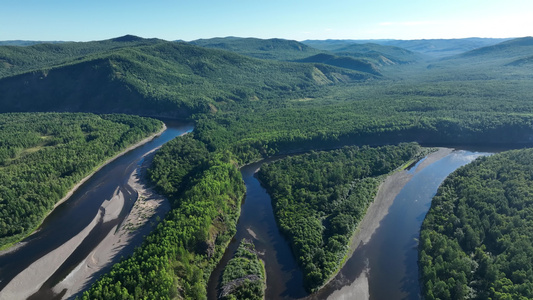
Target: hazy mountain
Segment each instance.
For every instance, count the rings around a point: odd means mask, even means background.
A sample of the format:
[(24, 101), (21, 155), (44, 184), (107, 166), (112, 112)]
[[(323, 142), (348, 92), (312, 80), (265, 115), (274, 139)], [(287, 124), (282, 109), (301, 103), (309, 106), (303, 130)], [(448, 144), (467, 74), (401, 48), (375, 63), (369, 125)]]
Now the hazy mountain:
[(417, 62), (425, 58), (425, 56), (399, 47), (391, 46), (386, 46), (373, 43), (367, 43), (365, 44), (353, 44), (342, 47), (332, 51), (333, 52), (339, 55), (343, 55), (357, 57), (363, 57), (374, 60), (377, 63), (381, 65), (396, 64), (404, 64)]
[(20, 40), (9, 40), (5, 41), (0, 41), (0, 46), (28, 46), (45, 43), (50, 44), (65, 43), (62, 41), (38, 41)]
[(533, 53), (533, 37), (525, 37), (506, 41), (495, 45), (479, 48), (462, 54), (457, 57), (482, 57), (487, 59), (502, 58), (513, 58), (532, 55)]
[(393, 46), (403, 48), (414, 52), (418, 52), (424, 54), (437, 58), (455, 55), (469, 51), (478, 48), (493, 45), (510, 39), (476, 38), (464, 38), (462, 39), (432, 39), (410, 40), (326, 40), (322, 41), (318, 40), (311, 40), (303, 41), (304, 44), (323, 50), (336, 51), (341, 48), (355, 44), (365, 44), (370, 43), (388, 46)]
[(455, 56), (446, 58), (429, 66), (432, 68), (439, 67), (470, 66), (479, 65), (479, 68), (514, 66), (530, 65), (533, 55), (533, 37), (525, 37), (506, 41), (498, 44), (475, 49)]

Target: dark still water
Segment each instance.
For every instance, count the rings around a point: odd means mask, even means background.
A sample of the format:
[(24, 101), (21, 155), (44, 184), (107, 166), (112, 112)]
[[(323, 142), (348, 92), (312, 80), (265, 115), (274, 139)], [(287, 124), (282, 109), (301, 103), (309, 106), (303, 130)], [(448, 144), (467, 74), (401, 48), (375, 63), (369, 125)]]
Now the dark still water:
[(246, 187), (246, 196), (241, 208), (241, 214), (237, 226), (237, 232), (225, 253), (223, 258), (211, 276), (208, 286), (208, 299), (217, 299), (218, 285), (222, 271), (235, 252), (241, 239), (245, 238), (253, 240), (257, 251), (261, 253), (260, 257), (265, 263), (267, 279), (266, 299), (289, 299), (300, 298), (306, 295), (303, 285), (303, 276), (291, 252), (289, 245), (279, 231), (274, 216), (271, 204), (271, 199), (254, 175), (262, 164), (274, 160), (268, 159), (243, 167), (241, 171)]
[[(119, 189), (125, 196), (125, 204), (120, 214), (119, 218), (106, 223), (100, 222), (74, 252), (66, 260), (58, 271), (66, 272), (66, 274), (55, 274), (55, 280), (60, 280), (86, 257), (100, 242), (114, 226), (122, 221), (138, 196), (127, 184), (130, 174), (138, 167), (143, 155), (184, 133), (192, 131), (193, 124), (174, 121), (165, 121), (167, 129), (162, 135), (116, 159), (96, 173), (75, 192), (68, 200), (53, 211), (45, 220), (39, 230), (22, 242), (22, 246), (13, 251), (0, 255), (0, 292), (18, 274), (40, 258), (57, 248), (79, 233), (90, 224), (97, 215), (101, 213), (100, 207), (104, 201), (112, 198)], [(46, 282), (52, 286), (58, 282)]]

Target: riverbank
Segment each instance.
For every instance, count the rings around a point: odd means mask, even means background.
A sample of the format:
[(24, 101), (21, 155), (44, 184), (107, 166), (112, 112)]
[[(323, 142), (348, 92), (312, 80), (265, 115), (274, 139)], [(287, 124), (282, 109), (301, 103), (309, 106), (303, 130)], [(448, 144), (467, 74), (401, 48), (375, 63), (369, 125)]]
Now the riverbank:
[(124, 155), (130, 151), (139, 147), (147, 143), (155, 138), (159, 136), (166, 130), (167, 130), (167, 126), (163, 123), (162, 129), (158, 132), (153, 134), (138, 142), (128, 147), (113, 157), (107, 160), (92, 172), (84, 178), (74, 186), (72, 188), (60, 201), (55, 204), (53, 208), (43, 219), (44, 220), (52, 211), (71, 197), (74, 192), (97, 172), (110, 163), (115, 160)]
[[(355, 250), (359, 247), (367, 244), (374, 233), (379, 227), (382, 220), (388, 213), (390, 207), (396, 197), (413, 176), (421, 170), (451, 153), (454, 149), (446, 148), (439, 148), (438, 151), (429, 154), (416, 168), (414, 172), (410, 172), (406, 170), (396, 172), (386, 178), (381, 184), (374, 200), (369, 206), (363, 219), (360, 223), (350, 245), (350, 251), (348, 257), (351, 257)], [(330, 295), (328, 299), (359, 299), (364, 300), (369, 299), (369, 290), (368, 275), (369, 269), (365, 268), (358, 278), (348, 286), (346, 286)]]
[[(122, 223), (113, 228), (100, 244), (93, 250), (87, 258), (83, 261), (62, 281), (53, 288), (54, 293), (61, 293), (63, 290), (68, 289), (62, 299), (71, 297), (87, 289), (98, 276), (109, 269), (113, 264), (118, 262), (122, 258), (132, 254), (136, 246), (140, 244), (146, 235), (150, 233), (157, 224), (157, 219), (163, 219), (166, 214), (170, 209), (170, 205), (166, 199), (158, 194), (143, 181), (147, 167), (149, 166), (155, 153), (155, 149), (145, 155), (142, 166), (134, 171), (130, 176), (127, 184), (137, 192), (137, 200), (128, 215)], [(118, 215), (123, 207), (117, 205), (112, 208), (108, 205), (106, 211), (106, 217), (109, 209), (109, 216)], [(124, 203), (124, 196), (119, 194), (118, 196), (117, 203)]]
[(159, 136), (166, 130), (167, 130), (167, 126), (163, 123), (160, 131), (151, 135), (136, 143), (128, 147), (119, 153), (112, 157), (107, 160), (101, 164), (89, 174), (81, 180), (68, 191), (66, 195), (57, 202), (54, 206), (42, 219), (38, 226), (35, 228), (28, 234), (20, 239), (19, 242), (15, 242), (11, 244), (8, 244), (1, 248), (0, 249), (0, 255), (11, 252), (16, 250), (24, 244), (21, 241), (25, 239), (35, 233), (45, 220), (58, 206), (62, 204), (66, 201), (87, 181), (96, 173), (104, 167), (115, 160), (129, 152), (147, 143), (155, 138)]
[[(141, 180), (155, 153), (155, 149), (143, 156), (144, 160), (141, 166), (137, 168), (131, 173), (127, 184), (137, 195), (137, 200), (128, 215), (121, 224), (116, 225), (90, 254), (63, 280), (53, 287), (53, 294), (63, 294), (62, 299), (70, 298), (86, 289), (98, 276), (124, 257), (133, 253), (135, 246), (141, 243), (143, 239), (155, 226), (157, 217), (162, 218), (170, 208), (168, 201), (156, 193)], [(16, 276), (2, 291), (0, 299), (25, 299), (38, 291), (47, 280), (77, 248), (99, 222), (107, 222), (117, 219), (125, 204), (125, 195), (118, 187), (112, 198), (104, 202), (92, 222), (77, 235), (53, 251), (42, 257)]]

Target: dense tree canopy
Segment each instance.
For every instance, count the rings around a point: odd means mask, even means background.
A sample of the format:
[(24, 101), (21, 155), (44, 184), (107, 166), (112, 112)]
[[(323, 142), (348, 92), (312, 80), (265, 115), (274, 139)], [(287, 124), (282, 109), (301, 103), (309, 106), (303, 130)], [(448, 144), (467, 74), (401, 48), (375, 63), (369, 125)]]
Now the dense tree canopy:
[(439, 189), (422, 227), (419, 250), (421, 275), (425, 299), (533, 299), (533, 200), (531, 196), (533, 192), (533, 149), (504, 152), (480, 159), (454, 172)]
[[(131, 257), (115, 265), (109, 274), (100, 279), (90, 290), (83, 294), (83, 299), (170, 299), (177, 297), (184, 299), (205, 299), (207, 281), (210, 274), (224, 253), (225, 248), (235, 233), (241, 203), (245, 190), (241, 174), (226, 156), (208, 151), (204, 144), (195, 140), (193, 134), (172, 141), (164, 145), (155, 157), (149, 175), (156, 186), (171, 201), (173, 208), (167, 216), (147, 238), (143, 245), (137, 249)], [(173, 159), (172, 163), (167, 163), (169, 159)]]
[(219, 298), (225, 300), (237, 300), (241, 299), (258, 300), (264, 299), (264, 293), (266, 286), (266, 276), (263, 262), (258, 257), (253, 242), (243, 239), (240, 244), (233, 258), (227, 264), (222, 275), (222, 278)]
[(337, 150), (293, 156), (262, 166), (258, 176), (272, 198), (275, 216), (280, 229), (289, 240), (294, 254), (303, 270), (306, 289), (313, 292), (322, 285), (337, 270), (346, 257), (348, 245), (357, 225), (364, 215), (369, 203), (373, 201), (380, 181), (377, 177), (386, 174), (415, 158), (422, 151), (417, 144), (403, 144), (399, 146), (388, 146), (377, 148), (362, 147), (347, 147)]

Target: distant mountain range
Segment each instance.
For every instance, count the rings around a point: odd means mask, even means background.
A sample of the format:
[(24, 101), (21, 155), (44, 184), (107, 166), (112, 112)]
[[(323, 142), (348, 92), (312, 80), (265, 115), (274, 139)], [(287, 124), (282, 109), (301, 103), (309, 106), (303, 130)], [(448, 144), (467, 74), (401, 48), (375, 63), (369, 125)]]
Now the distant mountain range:
[(0, 111), (74, 111), (139, 113), (145, 115), (159, 115), (172, 111), (174, 116), (184, 116), (196, 112), (214, 111), (230, 103), (280, 98), (289, 95), (296, 97), (320, 86), (389, 77), (388, 65), (398, 65), (390, 72), (403, 72), (409, 68), (403, 65), (413, 65), (417, 68), (460, 70), (467, 76), (490, 67), (494, 73), (505, 69), (510, 74), (516, 70), (512, 67), (530, 66), (533, 62), (533, 38), (529, 37), (502, 41), (495, 39), (430, 40), (410, 41), (380, 41), (389, 44), (396, 43), (412, 49), (428, 49), (430, 43), (435, 46), (432, 51), (442, 53), (457, 52), (482, 44), (486, 46), (439, 59), (422, 53), (395, 46), (372, 43), (363, 44), (339, 40), (301, 42), (279, 39), (260, 39), (231, 37), (182, 42), (148, 39), (129, 35), (108, 40), (88, 42), (37, 43), (25, 46), (0, 46)]
[(324, 52), (296, 41), (281, 39), (266, 39), (250, 38), (226, 37), (224, 38), (201, 39), (189, 42), (191, 44), (208, 48), (212, 48), (230, 51), (249, 56), (262, 59), (291, 60), (301, 59)]
[(497, 44), (512, 39), (510, 38), (505, 39), (483, 38), (464, 38), (462, 39), (432, 39), (410, 40), (324, 40), (308, 40), (301, 42), (307, 45), (318, 49), (332, 51), (336, 52), (345, 47), (356, 44), (366, 44), (371, 43), (386, 46), (392, 46), (397, 47), (427, 55), (431, 57), (438, 58), (455, 55), (478, 48)]
[(483, 47), (468, 51), (457, 55), (444, 58), (441, 60), (430, 64), (429, 68), (438, 68), (442, 67), (453, 68), (456, 66), (467, 66), (471, 67), (475, 65), (479, 66), (479, 68), (484, 68), (495, 67), (499, 68), (506, 67), (532, 65), (533, 63), (533, 37), (525, 37), (505, 41), (501, 43)]

